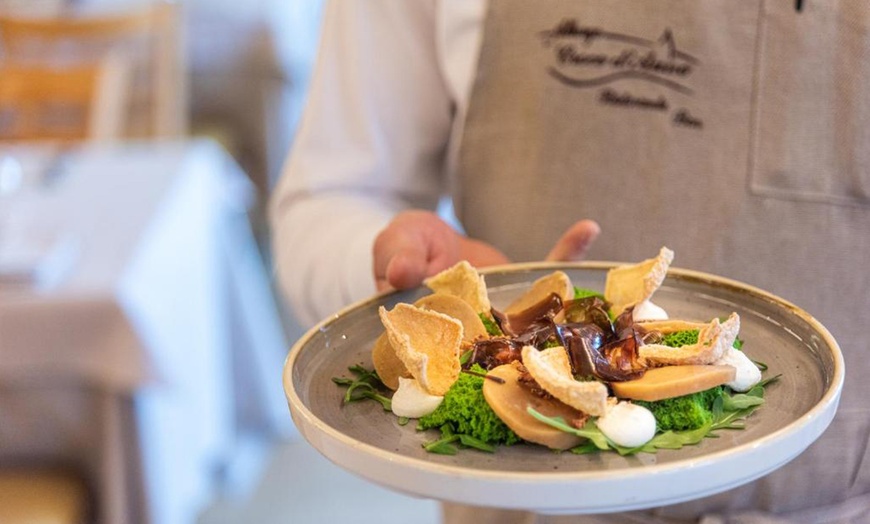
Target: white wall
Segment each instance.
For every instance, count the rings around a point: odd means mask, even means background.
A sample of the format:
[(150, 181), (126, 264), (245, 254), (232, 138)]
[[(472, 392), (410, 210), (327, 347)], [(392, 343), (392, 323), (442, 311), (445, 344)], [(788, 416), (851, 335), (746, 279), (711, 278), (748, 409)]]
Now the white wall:
[(191, 68), (191, 88), (194, 123), (211, 128), (225, 126), (220, 131), (231, 144), (263, 193), (274, 185), (290, 145), (301, 110), (310, 70), (316, 51), (322, 0), (253, 0), (242, 2), (231, 0), (187, 0), (189, 53)]

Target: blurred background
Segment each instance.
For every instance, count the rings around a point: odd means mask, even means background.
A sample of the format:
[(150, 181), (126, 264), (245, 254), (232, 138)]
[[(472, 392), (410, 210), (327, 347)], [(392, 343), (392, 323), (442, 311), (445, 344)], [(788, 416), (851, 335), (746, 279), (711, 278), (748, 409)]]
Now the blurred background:
[(295, 431), (283, 395), (280, 373), (288, 348), (303, 332), (273, 290), (266, 205), (292, 144), (316, 51), (323, 0), (0, 0), (0, 522), (103, 523), (326, 523), (347, 519), (359, 523), (438, 522), (438, 504), (392, 493), (344, 473), (314, 452)]

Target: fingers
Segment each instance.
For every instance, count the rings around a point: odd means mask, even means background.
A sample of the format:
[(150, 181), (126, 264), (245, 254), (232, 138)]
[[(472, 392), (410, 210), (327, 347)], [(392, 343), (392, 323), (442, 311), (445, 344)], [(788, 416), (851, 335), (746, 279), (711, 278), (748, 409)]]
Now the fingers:
[(406, 289), (419, 286), (428, 275), (427, 269), (429, 265), (423, 252), (414, 250), (397, 254), (389, 260), (383, 280), (383, 290), (392, 288), (401, 289)]
[[(509, 258), (489, 244), (465, 237), (454, 230), (434, 213), (423, 211), (413, 210), (399, 213), (378, 236), (373, 247), (374, 261), (374, 274), (378, 291), (393, 289), (407, 289), (421, 285), (424, 279), (441, 271), (464, 259), (477, 267), (509, 263)], [(600, 233), (600, 226), (592, 220), (581, 220), (570, 227), (557, 242), (545, 259), (549, 261), (576, 261), (584, 258), (589, 248)]]
[(374, 275), (378, 291), (385, 291), (391, 289), (407, 289), (421, 285), (426, 278), (452, 266), (464, 259), (476, 267), (508, 263), (507, 257), (491, 245), (462, 236), (434, 213), (414, 210), (399, 213), (377, 237), (373, 248), (374, 262)]
[(374, 262), (374, 274), (378, 292), (394, 288), (405, 289), (420, 285), (425, 278), (458, 261), (458, 234), (434, 213), (413, 210), (399, 213), (377, 237), (373, 248)]
[(460, 247), (461, 257), (476, 267), (482, 267), (495, 265), (506, 264), (510, 262), (507, 256), (491, 245), (484, 242), (464, 237), (460, 238)]
[(595, 222), (591, 220), (581, 220), (572, 225), (562, 236), (557, 242), (546, 258), (547, 261), (577, 261), (583, 259), (591, 245), (600, 233), (600, 226)]

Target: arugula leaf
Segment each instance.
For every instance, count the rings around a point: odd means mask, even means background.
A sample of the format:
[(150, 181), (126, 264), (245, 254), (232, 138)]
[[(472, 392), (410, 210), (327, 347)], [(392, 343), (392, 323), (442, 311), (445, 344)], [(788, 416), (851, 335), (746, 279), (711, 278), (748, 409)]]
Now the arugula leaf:
[(723, 397), (723, 411), (735, 411), (744, 410), (748, 408), (762, 404), (764, 401), (763, 397), (747, 394), (737, 394), (733, 395), (727, 395)]
[(482, 451), (492, 453), (495, 451), (495, 447), (481, 440), (469, 435), (461, 434), (456, 436), (458, 436), (460, 441), (464, 446), (473, 448)]
[(723, 395), (714, 401), (713, 410), (713, 421), (712, 430), (727, 429), (745, 429), (745, 424), (743, 420), (755, 411), (763, 402), (764, 389), (769, 384), (778, 380), (781, 375), (777, 375), (761, 381), (744, 394)]
[(583, 428), (576, 428), (566, 423), (562, 417), (549, 417), (542, 414), (533, 408), (529, 406), (526, 411), (536, 419), (559, 430), (576, 435), (580, 437), (587, 438), (598, 450), (607, 450), (616, 445), (611, 442), (597, 427), (591, 420), (587, 421)]
[(429, 452), (439, 454), (454, 455), (457, 451), (455, 444), (457, 441), (463, 447), (476, 449), (480, 451), (492, 453), (495, 452), (495, 446), (489, 444), (477, 438), (470, 435), (456, 433), (451, 424), (443, 424), (440, 428), (441, 438), (423, 445), (424, 449)]
[(654, 454), (657, 449), (679, 449), (686, 445), (693, 445), (698, 443), (707, 437), (713, 436), (710, 434), (712, 424), (707, 424), (696, 429), (681, 431), (667, 431), (656, 435), (648, 442), (641, 447), (640, 451)]
[(596, 453), (602, 451), (591, 441), (586, 441), (586, 442), (568, 450), (572, 453), (580, 455), (587, 454)]
[(452, 443), (460, 439), (459, 435), (450, 435), (423, 445), (424, 449), (428, 452), (447, 455), (455, 455), (457, 451), (456, 447)]
[(333, 377), (332, 381), (339, 386), (343, 386), (348, 388), (343, 398), (343, 404), (349, 403), (365, 399), (369, 399), (374, 400), (380, 403), (385, 411), (391, 411), (391, 399), (379, 393), (379, 390), (385, 387), (375, 371), (371, 371), (359, 365), (353, 365), (347, 369), (356, 376), (356, 378), (338, 377)]
[(782, 375), (778, 373), (777, 375), (762, 380), (757, 384), (753, 387), (751, 391), (753, 391), (758, 388), (764, 389), (768, 385), (778, 380)]
[[(659, 432), (650, 441), (639, 447), (629, 448), (618, 445), (604, 435), (591, 418), (582, 428), (575, 428), (566, 423), (562, 417), (548, 417), (529, 407), (527, 412), (538, 420), (553, 427), (586, 439), (587, 440), (569, 451), (575, 454), (585, 454), (603, 451), (614, 451), (622, 455), (630, 455), (641, 452), (654, 453), (659, 449), (679, 449), (684, 446), (697, 444), (706, 438), (717, 438), (716, 431), (745, 429), (744, 420), (763, 404), (764, 388), (769, 384), (779, 379), (781, 374), (761, 381), (745, 393), (728, 393), (724, 391), (713, 402), (713, 422), (693, 430)], [(367, 399), (381, 403), (385, 411), (391, 411), (391, 400), (378, 392), (385, 387), (375, 371), (371, 371), (358, 364), (347, 368), (356, 378), (332, 377), (334, 384), (348, 388), (343, 400), (344, 404)], [(457, 446), (493, 453), (496, 447), (469, 435), (457, 434), (449, 423), (440, 427), (442, 438), (422, 445), (430, 453), (453, 455), (457, 453)], [(398, 417), (399, 425), (406, 425), (410, 420), (406, 417)]]
[(723, 391), (713, 402), (713, 421), (693, 430), (659, 432), (648, 442), (636, 448), (626, 448), (615, 443), (603, 434), (591, 418), (582, 428), (575, 428), (569, 425), (560, 417), (547, 417), (531, 407), (527, 408), (528, 413), (538, 420), (555, 428), (587, 439), (587, 441), (571, 449), (571, 453), (582, 454), (611, 450), (623, 455), (631, 455), (639, 452), (654, 453), (659, 449), (679, 449), (684, 446), (697, 444), (706, 438), (718, 438), (715, 432), (721, 430), (744, 429), (744, 419), (754, 412), (763, 402), (764, 387), (778, 378), (778, 376), (761, 382), (745, 393), (730, 394)]

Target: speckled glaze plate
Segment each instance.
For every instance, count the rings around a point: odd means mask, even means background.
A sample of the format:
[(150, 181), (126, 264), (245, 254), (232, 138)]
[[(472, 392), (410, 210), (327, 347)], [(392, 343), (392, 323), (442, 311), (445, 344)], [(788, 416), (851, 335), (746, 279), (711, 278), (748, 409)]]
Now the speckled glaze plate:
[[(417, 432), (412, 422), (402, 427), (374, 401), (341, 406), (344, 390), (333, 383), (331, 377), (348, 376), (349, 365), (362, 364), (371, 369), (370, 349), (382, 329), (377, 312), (379, 306), (393, 307), (397, 302), (412, 302), (429, 292), (425, 289), (386, 294), (355, 304), (315, 326), (293, 346), (285, 363), (283, 382), (293, 420), (303, 437), (327, 458), (347, 470), (383, 486), (415, 496), (483, 506), (532, 510), (548, 513), (603, 513), (659, 506), (699, 498), (742, 485), (775, 470), (804, 451), (826, 429), (835, 414), (844, 378), (843, 359), (837, 343), (821, 324), (799, 308), (769, 293), (734, 281), (697, 272), (673, 268), (653, 299), (673, 317), (704, 321), (736, 311), (741, 317), (741, 336), (747, 355), (770, 366), (765, 375), (781, 374), (781, 379), (768, 387), (764, 406), (747, 420), (746, 430), (719, 432), (720, 438), (704, 440), (700, 445), (626, 457), (611, 452), (588, 455), (558, 454), (536, 445), (501, 446), (493, 455), (466, 449), (453, 456), (429, 454), (421, 446), (437, 437), (437, 431)], [(567, 272), (576, 286), (602, 290), (609, 263), (588, 262), (575, 264), (529, 264), (502, 266), (484, 271), (492, 303), (497, 308), (505, 306), (534, 280), (558, 268)]]

